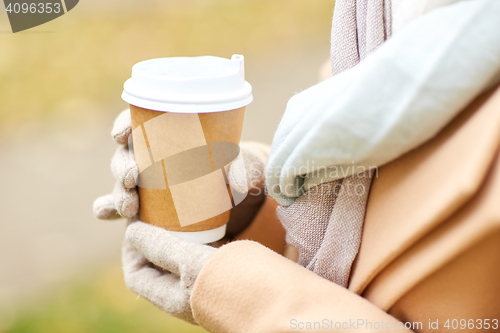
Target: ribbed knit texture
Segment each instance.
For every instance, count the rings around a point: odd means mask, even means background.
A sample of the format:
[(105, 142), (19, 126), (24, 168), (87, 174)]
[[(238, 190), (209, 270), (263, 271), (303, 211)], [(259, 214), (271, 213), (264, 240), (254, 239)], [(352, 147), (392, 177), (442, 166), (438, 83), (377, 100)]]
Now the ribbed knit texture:
[[(291, 206), (278, 208), (278, 215), (287, 232), (287, 242), (295, 247), (299, 253), (299, 264), (327, 279), (342, 286), (346, 287), (348, 283), (351, 267), (359, 249), (366, 204), (372, 179), (370, 171), (359, 175), (320, 184), (297, 199)], [(391, 32), (391, 19), (390, 0), (337, 0), (335, 8), (332, 26), (331, 51), (331, 62), (333, 75), (338, 74), (356, 65), (384, 42)]]

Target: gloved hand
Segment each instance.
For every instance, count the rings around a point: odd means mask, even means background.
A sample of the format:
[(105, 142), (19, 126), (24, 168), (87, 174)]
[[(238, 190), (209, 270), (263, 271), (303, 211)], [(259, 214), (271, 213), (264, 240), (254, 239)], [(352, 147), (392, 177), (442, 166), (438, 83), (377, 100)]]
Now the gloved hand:
[[(127, 287), (168, 313), (191, 323), (195, 323), (191, 312), (190, 301), (191, 291), (200, 270), (211, 255), (217, 250), (213, 247), (186, 242), (174, 236), (166, 230), (141, 222), (138, 217), (139, 199), (136, 187), (139, 171), (132, 152), (129, 148), (128, 143), (131, 132), (130, 110), (124, 110), (115, 121), (111, 135), (119, 145), (112, 159), (111, 170), (117, 181), (113, 193), (106, 195), (95, 200), (93, 208), (95, 216), (101, 219), (129, 218), (122, 256), (124, 275)], [(267, 159), (266, 153), (255, 144), (244, 144), (240, 145), (245, 167), (245, 174), (237, 168), (229, 168), (227, 176), (232, 188), (243, 191), (248, 187), (248, 197), (231, 211), (231, 215), (227, 230), (229, 240), (240, 232), (250, 223), (265, 199), (264, 186), (264, 170)]]
[(115, 121), (111, 134), (114, 140), (120, 145), (117, 149), (112, 159), (111, 166), (111, 170), (117, 182), (112, 193), (101, 197), (95, 200), (93, 208), (95, 216), (100, 219), (111, 219), (123, 217), (130, 218), (136, 215), (139, 209), (139, 200), (136, 186), (139, 173), (138, 167), (133, 157), (133, 153), (129, 148), (128, 143), (131, 132), (131, 121), (130, 110), (125, 110), (119, 114)]
[(190, 298), (194, 284), (199, 273), (206, 262), (217, 249), (209, 246), (192, 243), (182, 240), (163, 229), (140, 221), (133, 222), (127, 227), (122, 255), (124, 276), (127, 287), (169, 314), (196, 325), (191, 309)]

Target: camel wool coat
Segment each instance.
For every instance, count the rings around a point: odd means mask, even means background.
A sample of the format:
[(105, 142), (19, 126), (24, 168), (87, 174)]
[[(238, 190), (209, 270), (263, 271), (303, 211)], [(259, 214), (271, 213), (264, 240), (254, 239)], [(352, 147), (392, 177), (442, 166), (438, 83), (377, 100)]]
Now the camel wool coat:
[[(360, 249), (353, 266), (347, 290), (318, 276), (281, 255), (284, 247), (284, 233), (275, 216), (276, 203), (268, 198), (252, 225), (241, 235), (240, 239), (222, 247), (211, 257), (197, 278), (191, 298), (195, 320), (211, 332), (263, 333), (272, 332), (369, 332), (399, 331), (430, 332), (480, 331), (487, 327), (500, 329), (500, 213), (500, 89), (496, 88), (480, 96), (435, 137), (423, 145), (379, 169), (369, 196)], [(466, 329), (460, 329), (465, 321)]]

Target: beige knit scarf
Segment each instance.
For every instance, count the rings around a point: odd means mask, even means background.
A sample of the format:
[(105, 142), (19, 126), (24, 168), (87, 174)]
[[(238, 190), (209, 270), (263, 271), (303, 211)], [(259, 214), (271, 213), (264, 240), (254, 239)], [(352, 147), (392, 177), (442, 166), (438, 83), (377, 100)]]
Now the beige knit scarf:
[[(299, 251), (299, 264), (327, 279), (342, 286), (347, 287), (352, 264), (359, 249), (367, 199), (373, 175), (368, 172), (339, 180), (323, 183), (297, 199), (291, 206), (278, 208), (277, 214), (287, 231), (287, 242)], [(333, 17), (331, 45), (331, 61), (333, 76), (356, 65), (388, 38), (391, 33), (391, 15), (390, 0), (337, 0)]]

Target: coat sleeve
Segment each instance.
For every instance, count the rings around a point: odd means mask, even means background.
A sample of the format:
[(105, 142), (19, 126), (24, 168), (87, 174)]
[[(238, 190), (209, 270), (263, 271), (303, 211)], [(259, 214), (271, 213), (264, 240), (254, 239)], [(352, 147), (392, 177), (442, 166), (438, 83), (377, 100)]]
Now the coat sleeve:
[(279, 220), (276, 213), (276, 209), (278, 205), (275, 200), (268, 196), (267, 196), (262, 206), (250, 225), (236, 237), (239, 240), (251, 240), (257, 242), (278, 253), (283, 254), (285, 249), (286, 243), (285, 237), (286, 235), (285, 229)]
[(315, 274), (255, 242), (249, 241), (237, 241), (224, 246), (213, 255), (198, 276), (191, 298), (191, 303), (194, 316), (198, 323), (211, 332), (267, 333), (307, 331), (312, 332), (370, 332), (376, 329), (399, 328), (404, 332), (404, 325), (363, 298)]

